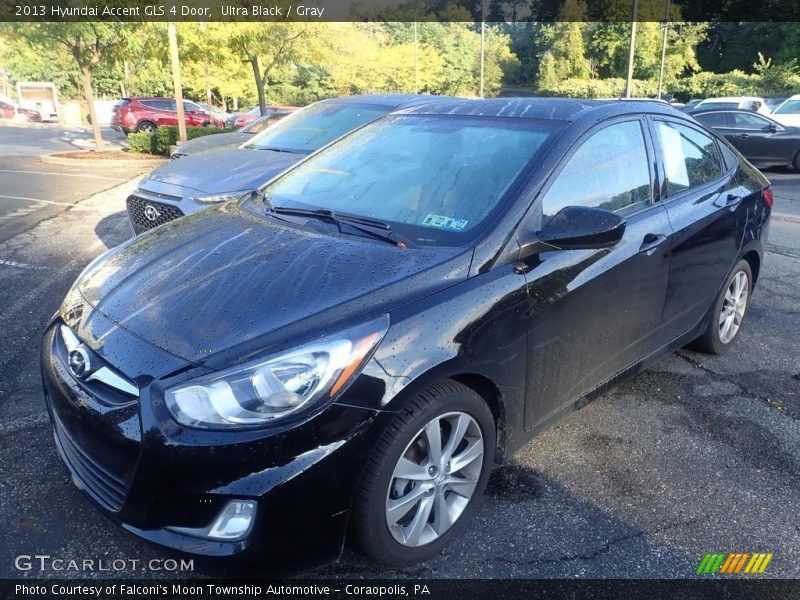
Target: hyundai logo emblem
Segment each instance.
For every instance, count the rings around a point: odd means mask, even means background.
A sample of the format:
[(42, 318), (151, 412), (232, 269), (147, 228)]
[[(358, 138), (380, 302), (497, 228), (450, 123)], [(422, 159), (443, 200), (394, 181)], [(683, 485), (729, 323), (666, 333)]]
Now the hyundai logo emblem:
[(75, 377), (81, 379), (90, 373), (91, 369), (89, 354), (83, 346), (80, 346), (70, 351), (68, 358), (68, 365), (70, 370)]
[(153, 205), (149, 204), (144, 208), (144, 215), (149, 221), (154, 222), (160, 217), (161, 213)]

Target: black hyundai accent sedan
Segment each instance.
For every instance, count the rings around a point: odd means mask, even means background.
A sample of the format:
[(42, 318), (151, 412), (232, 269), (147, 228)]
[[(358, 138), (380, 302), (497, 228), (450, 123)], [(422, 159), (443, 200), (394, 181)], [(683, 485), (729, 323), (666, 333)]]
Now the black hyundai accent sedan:
[(99, 256), (80, 276), (44, 335), (42, 357), (44, 386), (59, 451), (78, 487), (111, 518), (144, 539), (202, 555), (250, 555), (287, 569), (336, 559), (347, 538), (377, 561), (403, 566), (432, 556), (463, 529), (479, 506), (491, 468), (570, 410), (685, 343), (719, 354), (734, 345), (760, 272), (773, 195), (766, 179), (730, 147), (687, 116), (660, 103), (549, 99), (452, 100), (389, 115), (324, 148), (245, 198), (170, 222)]

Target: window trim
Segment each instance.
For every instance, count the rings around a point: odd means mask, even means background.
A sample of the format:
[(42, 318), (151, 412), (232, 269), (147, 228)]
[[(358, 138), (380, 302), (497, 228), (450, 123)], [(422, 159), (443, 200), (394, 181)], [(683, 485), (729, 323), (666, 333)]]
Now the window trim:
[[(654, 115), (649, 118), (652, 131), (653, 141), (658, 155), (659, 183), (661, 200), (665, 205), (702, 191), (706, 191), (720, 184), (737, 166), (729, 167), (719, 146), (720, 142), (715, 135), (706, 130), (699, 128), (694, 123), (673, 118), (663, 115)], [(710, 138), (715, 144), (722, 168), (719, 176), (699, 186), (688, 188), (673, 196), (669, 196), (666, 191), (667, 180), (665, 170), (665, 163), (658, 133), (656, 127), (659, 122), (664, 122), (684, 126)]]
[(544, 198), (554, 183), (577, 151), (593, 136), (602, 130), (621, 123), (630, 122), (637, 122), (641, 129), (642, 137), (645, 148), (648, 170), (650, 178), (650, 200), (639, 209), (621, 216), (627, 220), (654, 208), (660, 203), (657, 184), (658, 180), (658, 173), (656, 167), (656, 157), (654, 145), (646, 122), (643, 115), (634, 115), (629, 114), (611, 117), (596, 124), (575, 140), (545, 181), (538, 191), (534, 200), (535, 209), (530, 221), (535, 223), (538, 231), (545, 225), (543, 206)]

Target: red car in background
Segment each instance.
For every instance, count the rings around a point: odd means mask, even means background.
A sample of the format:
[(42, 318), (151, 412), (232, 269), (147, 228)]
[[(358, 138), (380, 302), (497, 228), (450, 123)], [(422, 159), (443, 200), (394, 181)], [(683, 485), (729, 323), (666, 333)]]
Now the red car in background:
[[(225, 122), (225, 126), (229, 128), (239, 129), (245, 125), (258, 119), (262, 116), (259, 106), (256, 106), (245, 113), (237, 113), (229, 116)], [(263, 116), (268, 116), (274, 113), (279, 113), (283, 116), (299, 109), (301, 107), (289, 106), (268, 105)]]
[(35, 110), (18, 107), (3, 101), (0, 101), (0, 118), (23, 120), (34, 122), (41, 122), (42, 118), (41, 114)]
[[(140, 97), (138, 98), (123, 98), (114, 105), (112, 111), (111, 128), (126, 133), (135, 132), (152, 132), (159, 126), (177, 125), (178, 121), (176, 104), (175, 99), (151, 97)], [(186, 126), (196, 126), (223, 127), (224, 121), (213, 115), (194, 102), (184, 100), (184, 114)]]

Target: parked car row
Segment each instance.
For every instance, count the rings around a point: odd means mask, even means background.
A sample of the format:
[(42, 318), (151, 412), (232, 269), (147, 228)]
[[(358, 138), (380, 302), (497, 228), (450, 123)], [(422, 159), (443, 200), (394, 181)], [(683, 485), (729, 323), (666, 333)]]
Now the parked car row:
[(269, 105), (266, 109), (263, 115), (259, 106), (255, 106), (248, 111), (243, 113), (235, 113), (228, 116), (225, 122), (226, 127), (231, 128), (240, 128), (249, 123), (264, 116), (278, 115), (279, 114), (284, 115), (296, 111), (300, 107), (292, 106), (285, 106)]
[(527, 98), (480, 100), (411, 96), (377, 96), (326, 100), (292, 114), (237, 149), (212, 150), (171, 162), (148, 177), (127, 204), (138, 235), (94, 260), (79, 277), (44, 333), (41, 358), (45, 396), (59, 452), (77, 486), (105, 513), (136, 535), (174, 549), (209, 556), (250, 555), (273, 570), (297, 569), (336, 559), (348, 542), (378, 562), (404, 566), (433, 556), (464, 530), (479, 507), (492, 468), (542, 430), (665, 354), (687, 344), (712, 354), (730, 351), (741, 332), (763, 259), (773, 197), (769, 182), (729, 144), (688, 115), (660, 102)]
[(20, 107), (5, 101), (0, 101), (0, 118), (5, 119), (12, 119), (33, 122), (42, 122), (42, 116), (38, 111), (31, 109)]

